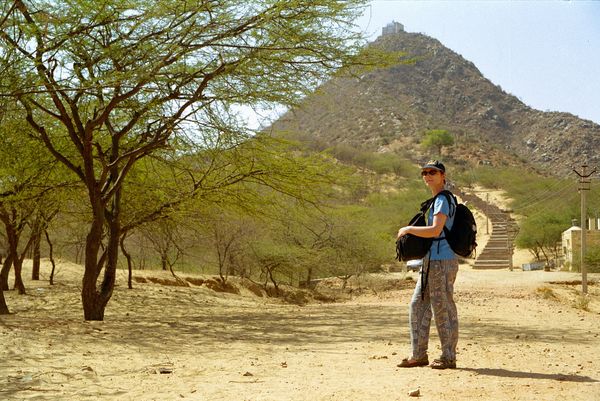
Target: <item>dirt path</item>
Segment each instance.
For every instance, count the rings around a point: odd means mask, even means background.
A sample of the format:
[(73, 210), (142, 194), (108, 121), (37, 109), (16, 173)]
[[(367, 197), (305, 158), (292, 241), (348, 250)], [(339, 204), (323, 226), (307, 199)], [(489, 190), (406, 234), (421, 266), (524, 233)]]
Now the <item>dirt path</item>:
[[(23, 297), (8, 291), (7, 300), (14, 315), (0, 317), (0, 400), (406, 400), (408, 391), (420, 388), (421, 400), (600, 400), (600, 307), (597, 285), (590, 287), (594, 295), (588, 313), (570, 305), (575, 290), (545, 282), (579, 279), (575, 273), (476, 271), (462, 265), (456, 288), (460, 319), (458, 370), (436, 371), (429, 368), (400, 369), (395, 366), (408, 353), (407, 306), (412, 291), (407, 289), (362, 296), (344, 303), (301, 306), (284, 305), (260, 298), (215, 293), (202, 287), (183, 288), (165, 287), (155, 284), (137, 284), (133, 291), (118, 286), (106, 312), (106, 322), (83, 322), (78, 287), (80, 270), (67, 266), (62, 269), (53, 288), (42, 282), (28, 283), (29, 295)], [(433, 327), (430, 355), (435, 358), (439, 351), (438, 340)], [(547, 299), (535, 294), (538, 288), (545, 288)]]

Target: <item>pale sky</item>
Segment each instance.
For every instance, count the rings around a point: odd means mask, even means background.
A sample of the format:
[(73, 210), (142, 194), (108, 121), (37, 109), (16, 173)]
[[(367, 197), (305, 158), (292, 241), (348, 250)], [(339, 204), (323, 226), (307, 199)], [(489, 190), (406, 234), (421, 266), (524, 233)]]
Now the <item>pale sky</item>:
[(381, 34), (381, 28), (393, 20), (403, 24), (407, 32), (420, 32), (439, 40), (442, 44), (474, 63), (484, 76), (535, 109), (542, 110), (567, 112), (600, 124), (600, 1), (575, 0), (521, 1), (498, 0), (478, 1), (372, 0), (363, 17), (357, 22), (374, 39)]

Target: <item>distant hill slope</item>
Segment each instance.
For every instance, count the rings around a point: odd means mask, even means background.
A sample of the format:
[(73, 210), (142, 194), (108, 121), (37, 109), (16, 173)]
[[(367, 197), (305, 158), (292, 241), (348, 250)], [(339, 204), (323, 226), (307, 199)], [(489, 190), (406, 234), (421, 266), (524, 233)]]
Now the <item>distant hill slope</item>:
[(422, 133), (429, 129), (446, 129), (456, 135), (457, 145), (452, 151), (453, 157), (470, 164), (485, 163), (495, 165), (531, 165), (550, 174), (567, 175), (584, 160), (595, 166), (600, 162), (600, 125), (568, 113), (544, 112), (532, 109), (485, 78), (474, 65), (436, 40), (422, 34), (403, 32), (379, 37), (372, 45), (381, 47), (389, 51), (403, 51), (417, 62), (374, 71), (358, 77), (334, 78), (323, 85), (298, 108), (287, 113), (272, 125), (275, 130), (291, 130), (332, 143), (345, 143), (383, 148), (408, 150), (414, 160), (426, 157), (417, 146)]

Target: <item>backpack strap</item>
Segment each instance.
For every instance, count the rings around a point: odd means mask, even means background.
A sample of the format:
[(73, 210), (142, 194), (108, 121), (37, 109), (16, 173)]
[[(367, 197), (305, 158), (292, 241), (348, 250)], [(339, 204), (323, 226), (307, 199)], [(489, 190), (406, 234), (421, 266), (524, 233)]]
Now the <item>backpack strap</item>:
[[(458, 204), (458, 202), (456, 198), (453, 193), (448, 190), (443, 190), (437, 195), (441, 194), (445, 196), (449, 204), (449, 217), (451, 217), (455, 215)], [(449, 235), (450, 231), (451, 230), (445, 226), (447, 225), (444, 225), (443, 229), (445, 236), (444, 238)]]
[(437, 196), (441, 195), (440, 194), (445, 196), (448, 201), (449, 205), (450, 212), (449, 213), (449, 217), (451, 217), (455, 214), (458, 203), (457, 199), (456, 198), (453, 193), (448, 190), (442, 190)]
[[(428, 259), (427, 264), (426, 266), (423, 259), (422, 267), (420, 272), (421, 278), (421, 299), (424, 300), (426, 287), (427, 287), (428, 281), (429, 272), (431, 260), (431, 252), (428, 252)], [(427, 271), (424, 271), (426, 267)]]
[(425, 214), (429, 209), (433, 203), (435, 199), (435, 197), (431, 197), (433, 198), (430, 198), (421, 203), (420, 211)]
[[(448, 190), (443, 190), (434, 197), (429, 199), (421, 204), (421, 210), (425, 213), (428, 218), (428, 210), (435, 201), (437, 197), (441, 195), (445, 196), (448, 202), (449, 206), (449, 213), (448, 217), (454, 217), (458, 203), (456, 197)], [(443, 231), (445, 235), (444, 237), (439, 237), (432, 239), (435, 241), (439, 241), (446, 238), (450, 230), (444, 223)], [(424, 205), (427, 205), (427, 210), (423, 211)]]

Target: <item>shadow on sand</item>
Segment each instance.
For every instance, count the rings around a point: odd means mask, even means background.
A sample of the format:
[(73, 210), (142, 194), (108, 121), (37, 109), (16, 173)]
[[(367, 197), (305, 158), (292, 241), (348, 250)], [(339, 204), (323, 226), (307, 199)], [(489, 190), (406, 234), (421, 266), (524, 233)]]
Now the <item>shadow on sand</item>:
[(489, 376), (493, 376), (511, 378), (537, 379), (546, 380), (552, 380), (568, 382), (593, 383), (600, 382), (596, 379), (586, 376), (563, 374), (541, 373), (516, 371), (498, 368), (495, 369), (491, 368), (459, 368), (459, 370), (470, 372), (480, 375)]

